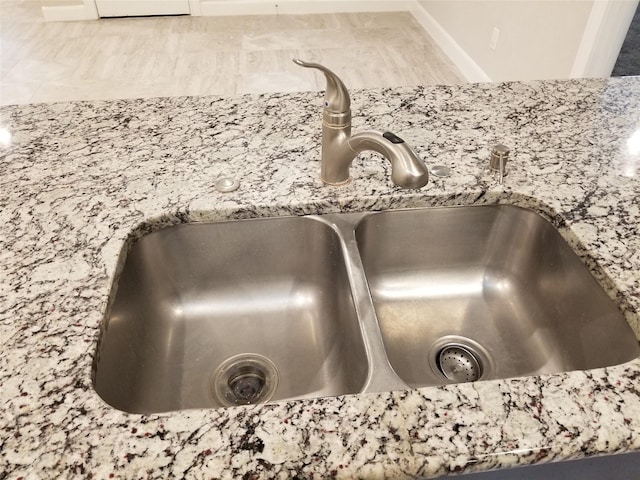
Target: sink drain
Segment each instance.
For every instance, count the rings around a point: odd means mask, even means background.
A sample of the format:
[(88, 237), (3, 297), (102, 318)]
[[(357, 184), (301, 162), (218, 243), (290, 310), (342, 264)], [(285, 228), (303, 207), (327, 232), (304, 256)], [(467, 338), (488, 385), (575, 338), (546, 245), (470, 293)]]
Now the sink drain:
[(445, 377), (455, 382), (470, 382), (478, 380), (482, 374), (481, 366), (474, 354), (464, 347), (456, 345), (451, 345), (442, 349), (438, 357), (438, 366)]
[(213, 374), (211, 385), (211, 390), (215, 401), (224, 406), (246, 405), (263, 403), (271, 399), (277, 389), (278, 381), (278, 372), (274, 363), (266, 357), (256, 354), (241, 354), (229, 358), (216, 368)]
[(446, 383), (454, 383), (471, 382), (492, 377), (494, 368), (492, 360), (487, 350), (477, 342), (465, 337), (454, 335), (449, 335), (440, 338), (433, 343), (429, 351), (429, 363), (432, 371), (442, 381)]

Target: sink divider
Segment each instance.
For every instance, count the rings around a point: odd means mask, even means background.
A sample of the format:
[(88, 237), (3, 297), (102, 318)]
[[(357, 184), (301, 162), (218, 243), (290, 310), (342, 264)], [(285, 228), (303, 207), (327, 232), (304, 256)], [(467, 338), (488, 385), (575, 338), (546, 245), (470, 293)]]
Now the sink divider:
[(348, 277), (367, 355), (369, 364), (367, 379), (361, 391), (363, 393), (375, 393), (410, 389), (411, 387), (401, 380), (392, 368), (387, 356), (378, 320), (356, 240), (356, 226), (368, 213), (339, 213), (313, 217), (328, 225), (336, 231), (340, 239), (344, 255)]

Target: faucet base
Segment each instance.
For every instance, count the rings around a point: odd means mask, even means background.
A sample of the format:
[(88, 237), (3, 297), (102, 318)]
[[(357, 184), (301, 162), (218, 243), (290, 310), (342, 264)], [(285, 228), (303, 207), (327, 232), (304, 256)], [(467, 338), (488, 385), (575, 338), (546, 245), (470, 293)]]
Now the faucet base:
[(330, 182), (322, 178), (321, 179), (321, 180), (325, 185), (339, 187), (344, 186), (352, 182), (351, 176), (345, 180), (338, 182)]

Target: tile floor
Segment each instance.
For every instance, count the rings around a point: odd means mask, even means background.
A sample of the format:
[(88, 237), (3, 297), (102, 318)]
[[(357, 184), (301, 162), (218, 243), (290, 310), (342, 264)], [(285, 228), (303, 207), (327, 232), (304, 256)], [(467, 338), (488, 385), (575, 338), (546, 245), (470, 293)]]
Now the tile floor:
[(107, 19), (77, 22), (43, 22), (39, 0), (0, 0), (0, 104), (12, 104), (75, 100), (111, 99), (160, 96), (259, 93), (315, 90), (324, 88), (324, 78), (319, 73), (296, 66), (290, 61), (294, 57), (323, 63), (340, 75), (349, 89), (358, 88), (464, 82), (462, 75), (409, 13), (377, 13), (220, 17), (155, 17)]

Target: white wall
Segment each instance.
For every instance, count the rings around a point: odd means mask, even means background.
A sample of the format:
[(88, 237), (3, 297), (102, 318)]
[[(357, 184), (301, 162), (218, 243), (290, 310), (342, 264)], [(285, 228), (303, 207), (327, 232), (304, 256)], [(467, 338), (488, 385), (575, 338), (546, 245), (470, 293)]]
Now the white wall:
[[(493, 81), (513, 80), (566, 78), (570, 76), (594, 2), (590, 0), (503, 0), (499, 1), (477, 0), (420, 0), (420, 4), (425, 11), (438, 22), (455, 41), (487, 75)], [(497, 47), (493, 51), (489, 45), (494, 26), (500, 31)]]

